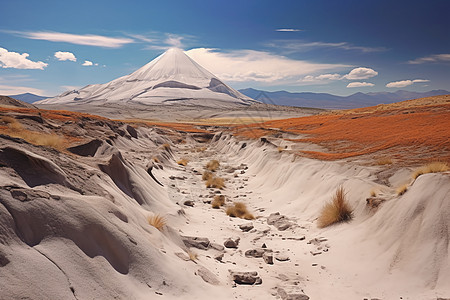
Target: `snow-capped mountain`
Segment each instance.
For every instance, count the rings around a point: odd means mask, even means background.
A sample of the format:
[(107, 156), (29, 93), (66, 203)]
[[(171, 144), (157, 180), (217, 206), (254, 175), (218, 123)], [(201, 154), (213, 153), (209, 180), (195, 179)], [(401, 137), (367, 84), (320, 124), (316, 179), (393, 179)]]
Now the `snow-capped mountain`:
[(115, 103), (167, 104), (181, 103), (186, 104), (196, 104), (210, 106), (232, 103), (243, 104), (248, 104), (254, 100), (244, 95), (225, 84), (218, 78), (195, 62), (180, 49), (172, 48), (131, 74), (116, 79), (108, 83), (102, 84), (89, 85), (78, 90), (69, 91), (55, 97), (36, 102), (36, 104), (77, 104), (88, 103), (92, 104)]

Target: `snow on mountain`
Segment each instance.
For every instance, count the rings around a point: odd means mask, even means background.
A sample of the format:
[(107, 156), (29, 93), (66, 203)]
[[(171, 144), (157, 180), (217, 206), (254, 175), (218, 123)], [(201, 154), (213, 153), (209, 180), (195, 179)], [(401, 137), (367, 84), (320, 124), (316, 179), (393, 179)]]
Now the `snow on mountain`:
[(180, 49), (172, 48), (131, 74), (116, 79), (108, 83), (102, 84), (89, 85), (79, 90), (68, 91), (56, 97), (36, 102), (36, 104), (75, 104), (88, 103), (92, 104), (115, 103), (124, 103), (128, 102), (146, 104), (171, 104), (178, 103), (189, 104), (193, 103), (208, 106), (214, 106), (227, 103), (248, 104), (253, 100), (225, 84), (218, 78), (195, 62)]

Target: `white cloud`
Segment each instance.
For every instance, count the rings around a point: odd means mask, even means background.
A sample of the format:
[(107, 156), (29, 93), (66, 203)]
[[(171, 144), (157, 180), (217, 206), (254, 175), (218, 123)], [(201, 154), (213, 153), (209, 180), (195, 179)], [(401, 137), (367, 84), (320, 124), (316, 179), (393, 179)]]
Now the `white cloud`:
[(96, 35), (92, 35), (88, 34), (82, 35), (65, 33), (55, 32), (20, 32), (15, 31), (11, 32), (20, 36), (31, 39), (44, 40), (55, 42), (63, 42), (81, 45), (96, 46), (100, 47), (115, 48), (119, 48), (127, 44), (136, 42), (133, 39), (120, 37), (111, 37)]
[(277, 55), (262, 51), (246, 50), (236, 50), (220, 53), (218, 49), (196, 48), (185, 52), (189, 56), (202, 66), (220, 78), (227, 81), (238, 82), (252, 81), (270, 83), (284, 83), (282, 84), (297, 83), (304, 75), (326, 70), (330, 70), (348, 67), (348, 65), (334, 64), (323, 64), (291, 59), (280, 55)]
[(438, 54), (436, 55), (432, 55), (425, 57), (415, 59), (408, 62), (410, 64), (420, 64), (425, 63), (444, 62), (450, 62), (450, 54)]
[(277, 29), (274, 31), (283, 32), (295, 32), (304, 31), (300, 29), (286, 28), (279, 28), (281, 29)]
[(326, 83), (330, 81), (341, 80), (343, 77), (339, 74), (336, 73), (332, 74), (323, 74), (315, 76), (311, 75), (308, 75), (301, 79), (300, 78), (300, 82), (306, 83), (317, 84), (321, 84)]
[(0, 47), (0, 67), (5, 68), (28, 69), (40, 69), (42, 70), (49, 65), (41, 61), (34, 62), (28, 59), (29, 55), (28, 53), (22, 53), (22, 54), (15, 52), (10, 52), (6, 49)]
[(391, 88), (401, 88), (412, 85), (415, 83), (420, 83), (429, 82), (429, 80), (421, 79), (416, 79), (414, 80), (404, 80), (392, 82), (386, 84), (386, 87)]
[(357, 80), (366, 79), (374, 77), (378, 75), (378, 72), (370, 68), (360, 67), (356, 68), (355, 68), (348, 73), (348, 74), (343, 77), (350, 80)]
[(182, 44), (183, 37), (178, 35), (172, 34), (168, 34), (168, 35), (164, 42), (171, 47), (182, 48), (183, 46), (183, 42)]
[(26, 93), (31, 93), (39, 95), (44, 95), (46, 94), (44, 90), (35, 88), (20, 86), (0, 85), (0, 95), (14, 95)]
[(74, 54), (70, 52), (66, 52), (58, 51), (59, 52), (55, 52), (54, 57), (58, 59), (60, 61), (65, 61), (67, 60), (76, 62), (77, 59)]
[(373, 83), (363, 82), (352, 82), (348, 84), (347, 87), (348, 88), (367, 87), (371, 87), (375, 85)]
[(326, 42), (311, 42), (303, 40), (276, 40), (267, 44), (268, 47), (272, 47), (278, 49), (282, 49), (284, 52), (289, 53), (303, 52), (321, 48), (328, 49), (326, 48), (333, 49), (352, 50), (366, 53), (386, 51), (387, 49), (383, 47), (372, 47), (358, 46), (351, 44), (347, 42), (338, 42), (334, 43)]
[(98, 66), (98, 63), (94, 63), (91, 61), (85, 60), (83, 64), (81, 65), (84, 66)]

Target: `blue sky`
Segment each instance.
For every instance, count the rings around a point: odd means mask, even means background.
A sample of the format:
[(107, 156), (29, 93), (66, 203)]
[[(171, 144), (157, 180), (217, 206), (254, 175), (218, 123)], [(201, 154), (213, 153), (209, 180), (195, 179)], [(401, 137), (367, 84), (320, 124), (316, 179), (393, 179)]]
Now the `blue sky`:
[(170, 47), (180, 47), (204, 67), (236, 89), (250, 87), (273, 91), (277, 90), (323, 92), (344, 95), (361, 92), (395, 91), (399, 89), (414, 91), (426, 91), (434, 89), (450, 89), (450, 0), (414, 1), (317, 0), (277, 1), (252, 0), (240, 1), (48, 1), (14, 1), (1, 1), (0, 36), (0, 95), (27, 92), (50, 96), (89, 84), (104, 83), (132, 72), (147, 63)]

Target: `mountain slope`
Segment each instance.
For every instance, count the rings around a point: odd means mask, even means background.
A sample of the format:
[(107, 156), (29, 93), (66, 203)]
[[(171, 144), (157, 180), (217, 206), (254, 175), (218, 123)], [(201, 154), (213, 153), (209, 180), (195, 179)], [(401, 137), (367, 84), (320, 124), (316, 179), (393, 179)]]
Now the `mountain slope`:
[(445, 90), (435, 90), (427, 92), (412, 92), (401, 90), (394, 92), (362, 93), (361, 92), (346, 96), (339, 96), (326, 93), (314, 93), (308, 92), (292, 93), (285, 91), (270, 92), (250, 88), (239, 90), (241, 93), (261, 102), (272, 104), (302, 107), (310, 107), (332, 109), (340, 109), (357, 108), (377, 105), (380, 104), (387, 104), (407, 100), (440, 95), (450, 94), (450, 92)]
[(48, 98), (48, 97), (36, 95), (31, 93), (22, 93), (24, 94), (10, 95), (8, 96), (14, 99), (29, 103), (33, 103), (37, 101), (43, 100)]
[(92, 104), (113, 103), (123, 103), (128, 102), (146, 104), (167, 104), (178, 103), (189, 104), (194, 103), (209, 106), (219, 103), (230, 103), (247, 104), (251, 99), (228, 86), (189, 57), (180, 49), (172, 48), (131, 74), (116, 79), (106, 84), (89, 85), (79, 90), (70, 91), (53, 98), (41, 101), (36, 104), (67, 104), (88, 103)]

